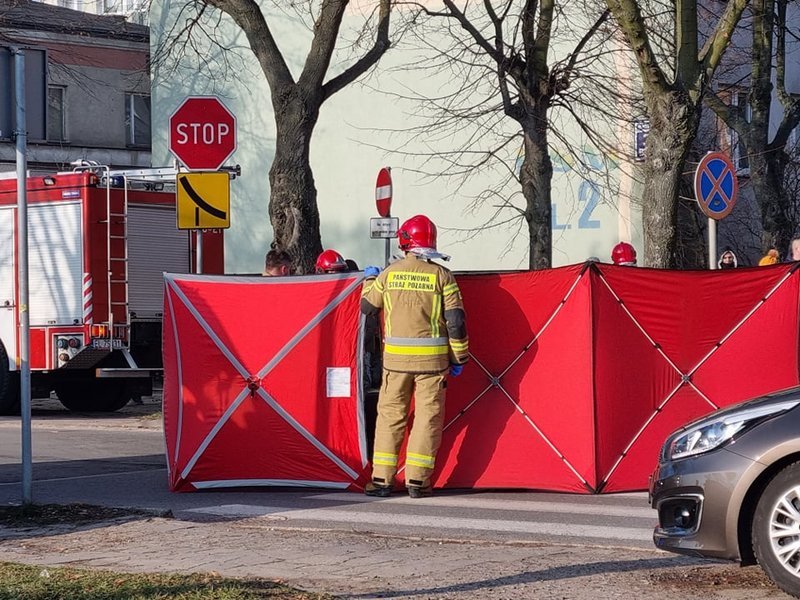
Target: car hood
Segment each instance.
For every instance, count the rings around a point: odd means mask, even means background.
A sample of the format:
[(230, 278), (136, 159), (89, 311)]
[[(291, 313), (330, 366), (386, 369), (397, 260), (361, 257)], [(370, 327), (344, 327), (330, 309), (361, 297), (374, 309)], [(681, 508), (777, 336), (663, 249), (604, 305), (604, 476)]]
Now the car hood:
[(794, 399), (800, 400), (800, 386), (796, 386), (788, 389), (782, 390), (763, 396), (748, 400), (714, 411), (696, 419), (675, 430), (668, 438), (669, 439), (703, 421), (724, 416), (728, 414), (737, 412), (745, 408), (752, 408), (771, 404), (775, 404)]

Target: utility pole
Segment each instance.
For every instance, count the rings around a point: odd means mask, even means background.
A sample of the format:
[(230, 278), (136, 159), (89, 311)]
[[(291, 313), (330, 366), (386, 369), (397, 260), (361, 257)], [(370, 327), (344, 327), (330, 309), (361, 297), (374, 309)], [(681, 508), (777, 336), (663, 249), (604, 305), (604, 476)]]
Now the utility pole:
[(17, 213), (18, 233), (17, 240), (19, 301), (18, 310), (18, 324), (19, 338), (18, 355), (20, 379), (21, 422), (22, 490), (23, 504), (32, 504), (32, 454), (31, 409), (30, 344), (29, 281), (28, 242), (27, 173), (27, 134), (25, 80), (25, 53), (21, 48), (11, 46), (10, 50), (14, 58), (15, 94), (15, 126), (17, 189)]

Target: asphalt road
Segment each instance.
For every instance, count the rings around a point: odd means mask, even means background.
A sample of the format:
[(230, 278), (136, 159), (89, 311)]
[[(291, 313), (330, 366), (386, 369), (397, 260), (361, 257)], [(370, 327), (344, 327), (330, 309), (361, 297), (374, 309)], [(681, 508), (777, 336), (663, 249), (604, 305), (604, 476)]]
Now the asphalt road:
[[(194, 521), (262, 517), (276, 525), (374, 532), (385, 535), (424, 535), (444, 539), (495, 541), (565, 541), (578, 544), (652, 548), (651, 533), (656, 518), (643, 493), (597, 496), (520, 492), (439, 491), (433, 498), (415, 502), (402, 493), (387, 499), (376, 499), (353, 493), (318, 490), (281, 490), (231, 491), (175, 494), (168, 491), (158, 402), (148, 398), (143, 405), (130, 405), (114, 415), (74, 415), (61, 409), (57, 401), (38, 401), (33, 412), (34, 500), (39, 503), (72, 501), (111, 506), (125, 506), (172, 513)], [(19, 437), (11, 434), (20, 427), (17, 418), (0, 419), (0, 502), (15, 502), (21, 494)]]
[[(221, 491), (176, 494), (168, 491), (158, 398), (139, 406), (131, 405), (112, 415), (74, 415), (63, 410), (55, 400), (36, 401), (33, 413), (34, 495), (35, 503), (81, 503), (146, 509), (175, 516), (81, 529), (0, 534), (0, 549), (6, 559), (37, 564), (74, 564), (127, 571), (214, 571), (228, 575), (279, 578), (306, 589), (332, 592), (349, 597), (446, 598), (568, 598), (592, 600), (598, 596), (624, 598), (786, 598), (756, 570), (671, 555), (654, 549), (650, 538), (656, 518), (643, 493), (593, 496), (525, 492), (439, 491), (431, 498), (413, 501), (403, 494), (380, 500), (353, 493), (310, 490)], [(0, 418), (0, 505), (20, 502), (19, 418)]]

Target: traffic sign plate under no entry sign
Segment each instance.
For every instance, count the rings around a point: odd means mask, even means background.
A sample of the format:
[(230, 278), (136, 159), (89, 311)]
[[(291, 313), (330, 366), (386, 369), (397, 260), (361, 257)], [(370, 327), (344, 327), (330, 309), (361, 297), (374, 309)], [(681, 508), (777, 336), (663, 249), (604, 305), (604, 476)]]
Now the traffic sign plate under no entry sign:
[(738, 193), (738, 183), (734, 165), (728, 156), (719, 152), (709, 152), (701, 160), (696, 170), (694, 182), (695, 196), (702, 210), (708, 217), (719, 220), (728, 215), (735, 205)]
[(370, 235), (371, 239), (389, 239), (396, 238), (399, 227), (399, 218), (395, 217), (380, 217), (378, 218), (370, 218)]

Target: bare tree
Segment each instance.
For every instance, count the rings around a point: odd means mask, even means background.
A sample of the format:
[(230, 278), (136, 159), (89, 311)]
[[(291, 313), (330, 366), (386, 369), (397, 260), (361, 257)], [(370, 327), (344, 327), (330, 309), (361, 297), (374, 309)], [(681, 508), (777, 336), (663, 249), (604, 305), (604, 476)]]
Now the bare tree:
[[(785, 188), (786, 170), (791, 158), (786, 147), (791, 133), (800, 123), (800, 98), (793, 97), (786, 91), (786, 37), (787, 33), (786, 12), (787, 0), (752, 0), (752, 15), (751, 70), (749, 80), (749, 119), (747, 106), (734, 102), (725, 103), (719, 95), (711, 92), (704, 101), (736, 133), (748, 159), (751, 183), (761, 214), (762, 233), (761, 238), (762, 252), (774, 247), (783, 250), (787, 247), (795, 232), (796, 223), (793, 219), (793, 203)], [(770, 142), (771, 107), (773, 90), (772, 79), (774, 73), (776, 82), (776, 95), (783, 108), (782, 120)]]
[[(575, 89), (574, 82), (582, 76), (587, 65), (600, 56), (603, 43), (610, 35), (604, 26), (610, 13), (603, 5), (579, 8), (582, 31), (566, 17), (568, 1), (564, 0), (505, 0), (501, 2), (465, 3), (443, 0), (443, 10), (420, 9), (420, 16), (429, 17), (414, 30), (419, 38), (437, 58), (437, 66), (418, 64), (414, 68), (435, 70), (436, 78), (450, 79), (451, 92), (438, 97), (426, 97), (422, 102), (431, 115), (429, 123), (420, 127), (416, 134), (430, 145), (431, 135), (446, 138), (451, 145), (446, 149), (432, 149), (427, 158), (445, 162), (448, 176), (465, 180), (486, 169), (492, 161), (504, 165), (493, 177), (492, 184), (474, 198), (468, 208), (476, 209), (490, 203), (495, 208), (483, 228), (503, 226), (519, 221), (527, 234), (529, 269), (540, 269), (552, 266), (552, 185), (551, 136), (563, 141), (567, 137), (551, 123), (550, 110), (558, 106), (570, 113), (578, 97), (586, 93)], [(562, 35), (564, 58), (553, 61), (553, 41)], [(504, 190), (510, 183), (522, 194), (522, 205), (517, 205)], [(580, 123), (591, 138), (597, 133), (586, 120)], [(517, 162), (507, 161), (522, 144)], [(576, 10), (578, 2), (572, 2), (571, 9)]]
[(646, 3), (635, 0), (606, 0), (610, 9), (632, 51), (639, 69), (646, 109), (650, 122), (646, 159), (643, 169), (645, 184), (643, 198), (643, 223), (645, 239), (645, 264), (654, 267), (668, 267), (674, 264), (677, 233), (677, 212), (679, 191), (687, 156), (698, 129), (703, 98), (749, 0), (730, 0), (701, 48), (699, 42), (697, 0), (674, 0), (674, 42), (671, 54), (666, 60), (654, 48), (643, 13)]
[[(334, 76), (330, 75), (332, 57), (339, 41), (342, 21), (350, 0), (324, 0), (293, 3), (289, 6), (302, 14), (313, 16), (311, 45), (299, 76), (293, 75), (269, 24), (273, 17), (287, 8), (278, 2), (264, 10), (256, 0), (192, 0), (183, 6), (169, 35), (168, 46), (155, 56), (156, 62), (171, 53), (173, 61), (192, 47), (192, 35), (214, 36), (214, 27), (202, 26), (202, 19), (207, 11), (215, 9), (229, 16), (242, 30), (269, 86), (276, 127), (275, 155), (269, 173), (270, 191), (269, 214), (277, 247), (291, 253), (299, 272), (312, 272), (316, 258), (322, 249), (316, 187), (309, 160), (310, 144), (322, 104), (334, 94), (353, 82), (374, 66), (390, 46), (389, 31), (392, 0), (377, 0), (375, 10), (361, 37), (371, 37), (372, 41), (354, 62)], [(214, 43), (224, 47), (225, 41), (214, 38)]]

